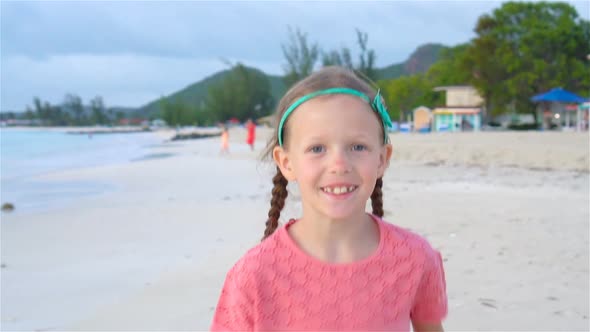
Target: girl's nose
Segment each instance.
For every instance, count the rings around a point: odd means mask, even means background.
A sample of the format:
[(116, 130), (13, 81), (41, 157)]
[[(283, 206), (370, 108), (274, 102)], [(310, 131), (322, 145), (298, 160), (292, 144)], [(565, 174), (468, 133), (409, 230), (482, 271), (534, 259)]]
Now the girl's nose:
[(351, 166), (350, 157), (346, 150), (340, 149), (336, 149), (332, 151), (332, 155), (330, 159), (330, 169), (331, 173), (336, 174), (345, 174), (351, 171)]

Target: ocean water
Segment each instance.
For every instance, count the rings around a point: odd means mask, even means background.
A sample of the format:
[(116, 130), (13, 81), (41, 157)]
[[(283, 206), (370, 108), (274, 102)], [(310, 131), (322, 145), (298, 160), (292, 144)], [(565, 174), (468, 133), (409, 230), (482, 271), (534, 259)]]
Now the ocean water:
[(72, 181), (70, 182), (41, 180), (40, 176), (51, 173), (80, 168), (126, 163), (148, 155), (150, 147), (161, 143), (161, 138), (149, 133), (116, 134), (80, 135), (50, 130), (21, 129), (3, 128), (0, 131), (0, 200), (2, 204), (9, 202), (15, 205), (15, 213), (26, 212), (36, 212), (63, 206), (74, 202), (76, 198), (104, 193), (116, 189), (114, 184), (95, 182)]

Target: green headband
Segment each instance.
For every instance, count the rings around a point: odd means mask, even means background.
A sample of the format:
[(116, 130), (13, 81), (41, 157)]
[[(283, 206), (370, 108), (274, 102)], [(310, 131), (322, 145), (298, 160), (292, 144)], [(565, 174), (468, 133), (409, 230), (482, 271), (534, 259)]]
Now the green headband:
[[(306, 95), (300, 98), (291, 105), (284, 113), (280, 121), (278, 131), (278, 140), (281, 147), (283, 146), (282, 134), (284, 125), (288, 117), (298, 106), (307, 101), (318, 96), (332, 94), (344, 94), (353, 95), (361, 98), (370, 104), (372, 109), (377, 112), (381, 119), (385, 130), (392, 127), (392, 123), (385, 106), (382, 101), (379, 89), (373, 101), (365, 94), (355, 89), (338, 87), (336, 88), (331, 88), (314, 92)], [(388, 135), (386, 131), (384, 134), (386, 144), (388, 141)]]

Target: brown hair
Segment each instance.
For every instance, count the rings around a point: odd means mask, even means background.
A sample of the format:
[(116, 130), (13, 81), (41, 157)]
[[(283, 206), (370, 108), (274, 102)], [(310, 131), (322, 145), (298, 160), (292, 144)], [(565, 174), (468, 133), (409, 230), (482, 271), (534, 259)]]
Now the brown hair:
[[(337, 87), (342, 87), (354, 89), (364, 93), (372, 100), (376, 96), (376, 91), (366, 82), (361, 79), (352, 71), (341, 67), (331, 66), (323, 68), (300, 81), (290, 88), (279, 102), (275, 115), (274, 124), (274, 131), (264, 151), (263, 158), (272, 158), (272, 154), (275, 147), (279, 146), (278, 137), (278, 127), (280, 120), (287, 108), (297, 100), (305, 95), (317, 91)], [(278, 221), (288, 195), (287, 188), (288, 182), (277, 166), (273, 182), (271, 205), (266, 223), (266, 227), (262, 241), (269, 236), (278, 228)], [(371, 197), (373, 213), (379, 217), (383, 217), (382, 184), (382, 177), (377, 180)], [(289, 118), (287, 119), (283, 128), (282, 137), (285, 147), (287, 144)], [(386, 135), (385, 128), (381, 124), (382, 134)], [(378, 114), (374, 112), (375, 116), (379, 119), (379, 123), (383, 124)]]

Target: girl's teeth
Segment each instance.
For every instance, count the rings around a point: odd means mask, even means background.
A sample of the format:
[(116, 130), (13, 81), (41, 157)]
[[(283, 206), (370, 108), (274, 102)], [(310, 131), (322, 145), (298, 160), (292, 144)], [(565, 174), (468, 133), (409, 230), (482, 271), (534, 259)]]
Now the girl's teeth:
[(333, 193), (337, 195), (349, 192), (352, 192), (355, 188), (355, 186), (353, 186), (347, 187), (343, 186), (341, 187), (334, 187), (336, 188), (326, 187), (325, 186), (324, 191), (328, 193)]

